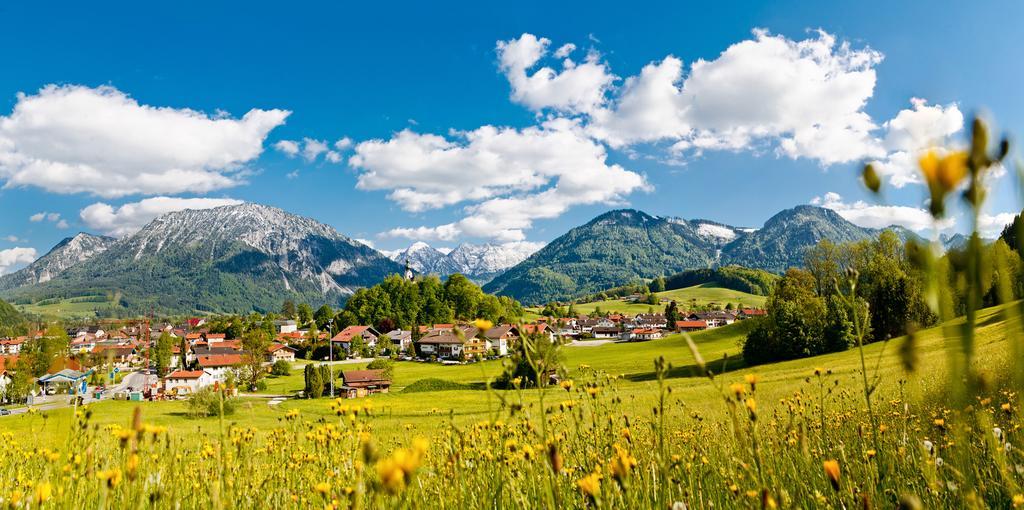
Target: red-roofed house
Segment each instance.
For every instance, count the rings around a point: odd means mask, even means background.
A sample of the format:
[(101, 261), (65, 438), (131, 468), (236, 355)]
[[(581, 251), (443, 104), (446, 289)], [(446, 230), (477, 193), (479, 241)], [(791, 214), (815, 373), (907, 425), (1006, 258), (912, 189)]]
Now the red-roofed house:
[(702, 331), (708, 328), (707, 322), (702, 320), (683, 320), (675, 322), (675, 327), (677, 331), (684, 332)]
[(177, 370), (164, 377), (163, 382), (163, 389), (166, 394), (179, 396), (192, 394), (205, 387), (213, 385), (216, 381), (215, 377), (206, 370), (197, 370), (193, 371), (181, 370)]
[(643, 341), (663, 338), (661, 329), (648, 328), (638, 328), (632, 330), (629, 335), (629, 341)]
[(371, 326), (348, 326), (340, 332), (335, 335), (331, 340), (337, 346), (347, 351), (351, 350), (353, 340), (359, 336), (367, 345), (372, 347), (376, 345), (377, 339), (382, 335)]
[(21, 337), (5, 339), (0, 339), (0, 355), (15, 355), (19, 354), (22, 346), (27, 341), (27, 337)]
[(271, 363), (275, 363), (278, 361), (294, 362), (297, 350), (289, 346), (278, 343), (274, 343), (268, 349), (268, 355), (267, 360)]
[(223, 381), (228, 371), (244, 363), (242, 354), (213, 354), (198, 356), (198, 364), (202, 369), (207, 371), (218, 381)]

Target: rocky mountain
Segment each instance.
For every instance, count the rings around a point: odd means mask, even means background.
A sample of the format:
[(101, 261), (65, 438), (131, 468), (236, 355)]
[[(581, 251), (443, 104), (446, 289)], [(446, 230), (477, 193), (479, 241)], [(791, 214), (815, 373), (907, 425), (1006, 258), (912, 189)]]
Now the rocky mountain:
[[(509, 295), (527, 304), (539, 304), (554, 300), (567, 300), (643, 279), (672, 274), (687, 270), (730, 265), (738, 265), (781, 273), (787, 268), (802, 265), (805, 250), (826, 238), (838, 243), (876, 237), (882, 230), (862, 228), (851, 223), (832, 210), (808, 205), (803, 205), (777, 213), (759, 229), (739, 228), (712, 221), (657, 217), (635, 210), (622, 210), (606, 213), (556, 239), (525, 261), (501, 274), (483, 288), (487, 292)], [(904, 240), (917, 234), (894, 226), (894, 231)]]
[(277, 310), (286, 298), (313, 304), (338, 303), (358, 288), (375, 284), (389, 274), (400, 273), (403, 267), (374, 250), (339, 233), (327, 225), (268, 206), (246, 203), (203, 210), (185, 210), (162, 215), (137, 232), (118, 241), (107, 250), (38, 285), (17, 288), (3, 293), (19, 302), (49, 298), (100, 295), (116, 296), (115, 308), (135, 312), (150, 311), (190, 313), (196, 311), (225, 312), (247, 312), (253, 310)]
[(483, 245), (461, 244), (451, 251), (444, 252), (434, 248), (423, 242), (418, 242), (404, 250), (393, 252), (385, 252), (391, 259), (401, 264), (407, 261), (414, 271), (425, 274), (436, 274), (443, 277), (456, 273), (460, 273), (480, 284), (488, 282), (499, 274), (523, 261), (537, 249), (537, 244), (531, 243), (484, 244)]
[(33, 285), (46, 282), (58, 276), (68, 269), (103, 252), (116, 242), (115, 238), (94, 235), (86, 233), (80, 233), (72, 237), (65, 238), (47, 253), (19, 271), (0, 277), (0, 291), (28, 285)]

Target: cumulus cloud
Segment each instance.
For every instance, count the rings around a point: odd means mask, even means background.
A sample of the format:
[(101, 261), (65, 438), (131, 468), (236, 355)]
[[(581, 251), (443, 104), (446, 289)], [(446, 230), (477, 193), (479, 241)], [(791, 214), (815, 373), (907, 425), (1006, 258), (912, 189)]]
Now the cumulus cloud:
[(998, 237), (1005, 226), (1012, 223), (1016, 213), (1008, 212), (992, 214), (983, 213), (979, 215), (979, 233), (984, 238), (992, 239)]
[(20, 238), (14, 235), (10, 235), (3, 237), (3, 240), (13, 243), (23, 242), (24, 241)]
[(20, 247), (10, 248), (11, 249), (0, 250), (0, 275), (7, 274), (16, 270), (22, 266), (33, 262), (37, 257), (37, 251), (33, 248)]
[(532, 70), (548, 52), (550, 40), (525, 33), (517, 39), (498, 42), (496, 48), (500, 68), (512, 86), (511, 99), (533, 110), (552, 109), (563, 112), (584, 113), (593, 111), (605, 101), (605, 93), (615, 79), (596, 52), (590, 52), (582, 62), (573, 61), (567, 57), (576, 47), (571, 44), (564, 45), (555, 51), (555, 58), (562, 58), (561, 71), (548, 66)]
[(949, 230), (955, 226), (955, 220), (951, 218), (943, 219), (936, 224), (928, 211), (922, 208), (903, 206), (881, 205), (869, 204), (863, 201), (858, 201), (851, 203), (846, 202), (839, 193), (829, 192), (822, 197), (815, 197), (811, 202), (812, 204), (831, 209), (850, 222), (862, 227), (871, 228), (883, 228), (895, 225), (917, 232), (927, 231), (936, 228), (940, 231)]
[(911, 98), (912, 108), (902, 110), (892, 119), (884, 124), (885, 132), (884, 145), (888, 154), (874, 162), (876, 168), (881, 175), (886, 176), (894, 187), (900, 188), (908, 184), (921, 182), (917, 162), (926, 150), (936, 147), (950, 147), (951, 137), (961, 131), (964, 125), (964, 117), (957, 104), (941, 105), (928, 105), (924, 99)]
[(867, 156), (881, 156), (881, 150), (871, 133), (877, 127), (862, 109), (873, 93), (876, 77), (874, 67), (883, 59), (881, 54), (869, 48), (855, 49), (845, 42), (838, 43), (834, 36), (822, 31), (805, 40), (795, 41), (755, 29), (754, 38), (731, 45), (714, 60), (698, 60), (691, 65), (687, 74), (681, 60), (671, 55), (645, 66), (638, 75), (627, 78), (620, 92), (607, 106), (594, 112), (590, 132), (615, 148), (638, 143), (670, 141), (675, 152), (721, 149), (738, 150), (774, 143), (777, 153), (792, 157), (813, 158), (827, 165), (857, 160)]
[(449, 138), (432, 134), (420, 134), (405, 130), (388, 140), (370, 140), (357, 145), (349, 164), (359, 171), (357, 187), (367, 190), (392, 190), (388, 197), (405, 210), (416, 212), (467, 202), (464, 218), (455, 223), (433, 227), (402, 228), (389, 231), (386, 236), (451, 241), (463, 235), (509, 241), (521, 241), (535, 219), (557, 217), (575, 205), (615, 202), (631, 192), (648, 188), (644, 176), (607, 162), (606, 148), (585, 135), (576, 123), (563, 120), (523, 129), (486, 126)]
[(289, 111), (252, 109), (239, 120), (220, 114), (212, 116), (194, 110), (144, 105), (115, 88), (47, 85), (34, 95), (19, 94), (11, 115), (0, 117), (0, 179), (6, 180), (5, 187), (34, 186), (58, 193), (89, 193), (108, 198), (136, 194), (206, 192), (239, 184), (241, 180), (237, 172), (243, 164), (259, 156), (268, 132), (283, 123)]
[(228, 205), (236, 205), (242, 201), (226, 198), (182, 198), (161, 196), (144, 199), (138, 202), (124, 204), (116, 208), (103, 202), (93, 204), (81, 210), (80, 217), (87, 226), (108, 235), (117, 236), (124, 236), (135, 232), (160, 215), (171, 212), (188, 209), (206, 209)]
[(273, 145), (275, 149), (289, 157), (293, 157), (299, 154), (300, 148), (299, 143), (295, 141), (289, 140), (280, 140)]

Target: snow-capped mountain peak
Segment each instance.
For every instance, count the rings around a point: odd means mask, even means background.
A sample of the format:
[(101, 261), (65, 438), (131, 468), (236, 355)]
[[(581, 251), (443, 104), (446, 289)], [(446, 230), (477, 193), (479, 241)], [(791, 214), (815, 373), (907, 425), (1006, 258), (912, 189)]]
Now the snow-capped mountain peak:
[(408, 262), (411, 268), (421, 273), (445, 276), (455, 273), (460, 273), (479, 282), (485, 282), (507, 269), (521, 262), (541, 247), (543, 243), (519, 242), (500, 244), (487, 244), (479, 245), (464, 243), (453, 249), (432, 247), (421, 241), (413, 244), (407, 249), (384, 253), (393, 260), (400, 263)]

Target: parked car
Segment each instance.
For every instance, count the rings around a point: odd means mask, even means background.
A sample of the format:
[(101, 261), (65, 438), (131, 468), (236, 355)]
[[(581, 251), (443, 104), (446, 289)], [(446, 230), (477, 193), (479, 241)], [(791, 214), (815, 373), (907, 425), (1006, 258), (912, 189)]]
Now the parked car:
[(0, 409), (0, 416), (5, 416), (10, 415), (13, 413), (8, 409)]

